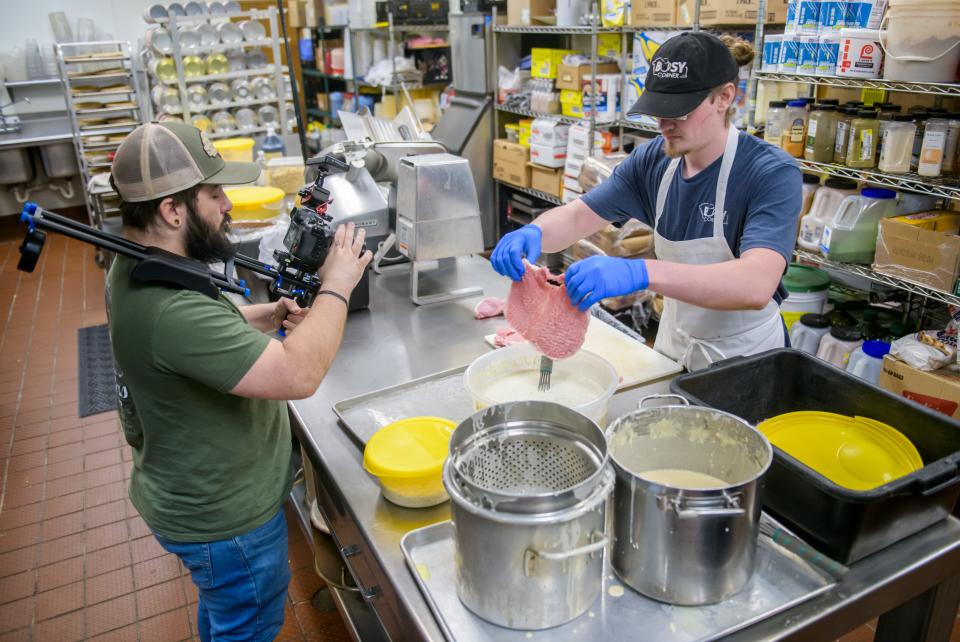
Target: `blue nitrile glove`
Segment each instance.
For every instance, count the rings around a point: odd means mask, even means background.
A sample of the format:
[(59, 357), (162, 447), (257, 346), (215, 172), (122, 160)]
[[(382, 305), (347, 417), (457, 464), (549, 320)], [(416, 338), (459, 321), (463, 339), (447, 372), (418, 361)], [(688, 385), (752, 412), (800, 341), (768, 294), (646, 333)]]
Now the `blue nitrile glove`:
[(537, 226), (531, 224), (509, 233), (500, 240), (494, 249), (490, 259), (495, 271), (516, 281), (521, 279), (525, 270), (523, 263), (523, 257), (529, 262), (534, 263), (540, 255), (541, 251), (542, 230)]
[(649, 280), (644, 259), (629, 259), (596, 255), (576, 262), (567, 269), (564, 280), (571, 302), (582, 311), (586, 311), (595, 303), (604, 298), (624, 295), (648, 288)]

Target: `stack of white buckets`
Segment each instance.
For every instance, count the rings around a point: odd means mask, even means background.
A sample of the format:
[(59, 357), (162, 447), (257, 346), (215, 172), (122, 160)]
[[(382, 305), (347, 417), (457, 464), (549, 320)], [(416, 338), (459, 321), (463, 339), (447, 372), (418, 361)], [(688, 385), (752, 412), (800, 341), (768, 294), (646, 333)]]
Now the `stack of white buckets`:
[(960, 3), (955, 0), (892, 0), (880, 28), (879, 41), (884, 51), (884, 79), (891, 80), (921, 82), (952, 82), (956, 79), (960, 57)]

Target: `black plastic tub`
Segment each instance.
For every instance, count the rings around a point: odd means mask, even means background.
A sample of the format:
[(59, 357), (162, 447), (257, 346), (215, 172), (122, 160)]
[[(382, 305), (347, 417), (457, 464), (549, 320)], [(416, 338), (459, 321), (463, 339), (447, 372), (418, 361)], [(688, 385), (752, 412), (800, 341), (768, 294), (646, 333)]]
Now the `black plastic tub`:
[(695, 404), (730, 412), (753, 424), (783, 413), (805, 410), (824, 411), (874, 418), (895, 427), (913, 442), (925, 464), (922, 469), (869, 491), (852, 491), (835, 484), (775, 447), (773, 462), (764, 480), (763, 506), (821, 552), (845, 564), (856, 561), (946, 518), (954, 508), (960, 489), (960, 422), (869, 384), (817, 358), (796, 350), (781, 348), (753, 356), (728, 359), (702, 371), (682, 375), (672, 380), (671, 389)]

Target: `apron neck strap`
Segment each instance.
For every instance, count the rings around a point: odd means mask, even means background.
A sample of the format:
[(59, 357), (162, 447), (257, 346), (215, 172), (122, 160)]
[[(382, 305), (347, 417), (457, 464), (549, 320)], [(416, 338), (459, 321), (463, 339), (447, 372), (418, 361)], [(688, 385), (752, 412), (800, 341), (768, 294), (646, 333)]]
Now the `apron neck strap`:
[[(713, 236), (724, 238), (724, 219), (725, 199), (729, 177), (738, 146), (739, 130), (731, 124), (728, 128), (727, 138), (717, 181), (715, 201)], [(670, 161), (658, 187), (655, 215), (655, 228), (663, 212), (670, 187), (680, 162), (680, 158), (675, 158)]]
[(727, 138), (717, 181), (715, 200), (714, 219), (714, 237), (724, 238), (724, 223), (725, 199), (729, 177), (738, 146), (739, 131), (734, 125), (728, 125)]

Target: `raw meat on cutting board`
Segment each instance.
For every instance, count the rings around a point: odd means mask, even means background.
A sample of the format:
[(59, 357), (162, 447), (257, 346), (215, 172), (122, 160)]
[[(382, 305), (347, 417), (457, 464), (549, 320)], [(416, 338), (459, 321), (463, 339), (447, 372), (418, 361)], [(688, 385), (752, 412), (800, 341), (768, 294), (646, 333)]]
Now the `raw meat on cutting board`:
[(547, 268), (540, 268), (524, 261), (525, 271), (522, 280), (512, 283), (505, 310), (505, 315), (509, 324), (543, 354), (554, 359), (562, 359), (574, 355), (583, 344), (589, 322), (589, 314), (578, 310), (570, 301), (563, 283), (563, 276), (552, 276)]
[(497, 330), (493, 338), (493, 342), (494, 346), (499, 348), (522, 343), (527, 343), (526, 339), (510, 326), (503, 326)]

